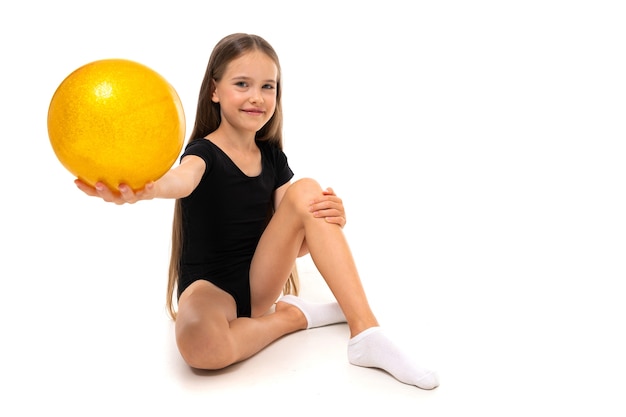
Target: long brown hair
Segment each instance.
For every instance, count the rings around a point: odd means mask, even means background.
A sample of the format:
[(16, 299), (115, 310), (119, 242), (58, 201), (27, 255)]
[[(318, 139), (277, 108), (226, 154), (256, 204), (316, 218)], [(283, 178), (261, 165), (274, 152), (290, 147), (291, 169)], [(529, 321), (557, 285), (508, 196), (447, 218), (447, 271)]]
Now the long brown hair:
[[(274, 114), (270, 119), (256, 134), (256, 139), (275, 143), (281, 150), (283, 146), (282, 132), (283, 128), (283, 116), (281, 98), (281, 70), (278, 57), (274, 49), (266, 40), (256, 35), (240, 33), (235, 33), (225, 37), (218, 42), (211, 54), (200, 90), (194, 126), (189, 138), (188, 142), (206, 137), (218, 128), (221, 122), (220, 105), (211, 100), (215, 87), (215, 81), (219, 81), (226, 70), (228, 64), (235, 59), (250, 51), (261, 51), (273, 60), (278, 70), (278, 76), (276, 90), (276, 106)], [(172, 243), (166, 299), (168, 313), (174, 321), (177, 315), (175, 304), (183, 237), (182, 232), (181, 201), (176, 199), (172, 229)], [(299, 281), (295, 263), (292, 271), (283, 288), (284, 294), (298, 294), (299, 288)], [(274, 211), (274, 207), (269, 207), (268, 212), (268, 223)]]

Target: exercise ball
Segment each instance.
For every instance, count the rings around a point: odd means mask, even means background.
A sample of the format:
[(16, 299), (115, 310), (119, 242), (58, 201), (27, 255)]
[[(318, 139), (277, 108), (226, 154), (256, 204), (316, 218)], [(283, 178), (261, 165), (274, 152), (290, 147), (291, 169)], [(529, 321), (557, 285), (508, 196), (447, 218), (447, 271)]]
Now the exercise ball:
[(145, 65), (127, 59), (105, 59), (89, 63), (75, 70), (64, 79), (53, 94), (48, 111), (47, 125), (50, 142), (56, 156), (65, 168), (82, 181), (93, 186), (99, 181), (116, 191), (120, 184), (126, 184), (135, 190), (142, 188), (147, 182), (157, 180), (171, 168), (178, 158), (183, 145), (185, 132), (185, 116), (179, 96), (173, 87), (159, 74)]

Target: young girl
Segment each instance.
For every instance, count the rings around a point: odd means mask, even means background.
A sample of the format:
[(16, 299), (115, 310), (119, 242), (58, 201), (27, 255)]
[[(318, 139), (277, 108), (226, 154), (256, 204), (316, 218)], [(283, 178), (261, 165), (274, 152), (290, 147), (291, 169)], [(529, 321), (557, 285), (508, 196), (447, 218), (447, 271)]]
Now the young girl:
[[(343, 322), (349, 325), (348, 360), (355, 365), (383, 369), (401, 382), (432, 390), (439, 385), (435, 373), (418, 366), (385, 335), (370, 307), (343, 231), (345, 216), (342, 200), (330, 189), (324, 190), (312, 178), (291, 182), (293, 175), (282, 149), (281, 72), (278, 58), (272, 47), (258, 35), (233, 34), (219, 41), (210, 58), (200, 92), (194, 128), (179, 164), (159, 179), (136, 191), (121, 183), (118, 193), (99, 183), (92, 187), (77, 179), (75, 184), (86, 194), (119, 204), (159, 198), (176, 199), (170, 274), (167, 296), (169, 310), (175, 322), (176, 343), (188, 366), (204, 369), (220, 369), (248, 358), (282, 336), (300, 330)], [(297, 283), (292, 273), (297, 257), (309, 254), (338, 302), (311, 303), (297, 297)], [(175, 290), (177, 298), (176, 309), (173, 300)]]

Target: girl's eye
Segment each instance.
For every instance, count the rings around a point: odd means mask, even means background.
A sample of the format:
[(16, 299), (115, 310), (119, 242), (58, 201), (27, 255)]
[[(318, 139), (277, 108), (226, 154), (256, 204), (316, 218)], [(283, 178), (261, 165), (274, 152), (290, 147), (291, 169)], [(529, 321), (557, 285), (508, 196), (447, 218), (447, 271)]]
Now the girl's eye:
[(270, 84), (267, 84), (262, 87), (265, 89), (273, 89), (275, 88), (274, 85)]
[(235, 84), (235, 85), (239, 87), (243, 87), (242, 88), (247, 86), (247, 83), (244, 81), (240, 81)]

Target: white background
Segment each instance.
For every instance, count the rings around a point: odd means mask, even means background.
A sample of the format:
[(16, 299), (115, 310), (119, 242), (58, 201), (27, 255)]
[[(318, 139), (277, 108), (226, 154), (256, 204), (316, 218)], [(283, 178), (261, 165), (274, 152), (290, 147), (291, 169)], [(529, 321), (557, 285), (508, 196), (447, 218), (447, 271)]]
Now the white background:
[[(190, 415), (233, 415), (292, 413), (332, 413), (332, 408), (392, 415), (584, 415), (623, 416), (626, 366), (624, 341), (625, 213), (626, 16), (619, 1), (318, 1), (314, 2), (244, 1), (7, 1), (0, 6), (1, 90), (2, 272), (0, 314), (0, 415), (143, 415), (183, 413)], [(82, 195), (51, 150), (46, 129), (47, 106), (57, 86), (74, 69), (93, 60), (116, 57), (140, 61), (161, 73), (179, 92), (191, 131), (199, 88), (211, 49), (220, 38), (232, 32), (256, 33), (266, 38), (280, 54), (283, 72), (286, 153), (297, 176), (313, 176), (343, 197), (348, 216), (347, 232), (373, 307), (384, 327), (415, 348), (423, 364), (439, 371), (442, 386), (428, 393), (394, 382), (359, 386), (361, 370), (344, 369), (345, 328), (317, 332), (321, 337), (338, 338), (338, 367), (278, 363), (253, 367), (211, 376), (193, 374), (180, 362), (164, 307), (172, 202), (159, 200), (119, 208)], [(322, 354), (313, 340), (299, 334), (288, 339), (312, 343), (295, 345), (309, 360)]]

